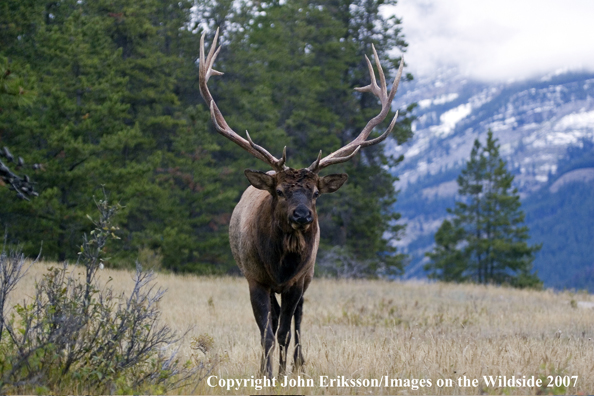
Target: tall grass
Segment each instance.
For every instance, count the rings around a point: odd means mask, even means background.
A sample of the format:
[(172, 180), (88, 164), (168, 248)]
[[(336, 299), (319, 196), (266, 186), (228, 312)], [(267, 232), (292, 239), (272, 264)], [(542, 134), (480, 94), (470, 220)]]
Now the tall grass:
[[(594, 310), (582, 307), (579, 301), (594, 302), (594, 297), (584, 293), (520, 290), (501, 287), (414, 282), (356, 281), (315, 279), (306, 293), (302, 328), (306, 363), (301, 372), (289, 374), (289, 379), (314, 379), (314, 387), (276, 387), (257, 390), (249, 386), (230, 391), (220, 387), (210, 387), (205, 380), (181, 390), (200, 394), (245, 393), (318, 394), (479, 394), (585, 394), (594, 392)], [(191, 333), (181, 352), (189, 359), (222, 359), (211, 374), (223, 379), (257, 379), (261, 351), (258, 330), (252, 313), (246, 281), (242, 278), (217, 278), (160, 274), (157, 280), (159, 286), (168, 289), (161, 302), (162, 320), (175, 330), (183, 331), (191, 327)], [(411, 386), (391, 387), (319, 387), (320, 376), (371, 379), (387, 376), (391, 379), (430, 380), (432, 385), (414, 390)], [(542, 378), (544, 387), (486, 387), (482, 376)], [(30, 270), (12, 295), (13, 302), (21, 301), (33, 292), (34, 279), (40, 277), (48, 264), (37, 264)], [(98, 274), (103, 280), (111, 277), (114, 290), (129, 290), (133, 282), (131, 272), (104, 269)], [(564, 386), (561, 382), (548, 388), (547, 376), (577, 376), (576, 385)], [(479, 380), (478, 386), (461, 387), (456, 380), (462, 376)], [(454, 381), (451, 387), (437, 387), (438, 379)], [(202, 346), (199, 351), (190, 345), (191, 336)]]

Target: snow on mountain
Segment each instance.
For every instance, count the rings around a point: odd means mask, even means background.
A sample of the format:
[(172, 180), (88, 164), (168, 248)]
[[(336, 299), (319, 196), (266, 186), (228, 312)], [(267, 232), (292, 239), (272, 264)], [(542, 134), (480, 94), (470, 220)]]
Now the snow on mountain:
[(412, 260), (407, 276), (422, 276), (422, 255), (433, 243), (432, 236), (447, 214), (444, 207), (452, 205), (457, 191), (456, 178), (468, 159), (475, 138), (484, 139), (490, 128), (501, 145), (500, 153), (516, 176), (515, 183), (524, 199), (531, 195), (557, 176), (558, 162), (565, 157), (569, 148), (582, 145), (584, 141), (594, 141), (594, 74), (559, 71), (536, 80), (511, 83), (486, 84), (465, 78), (452, 69), (443, 69), (435, 78), (422, 78), (405, 85), (396, 106), (402, 108), (414, 102), (419, 103), (414, 112), (417, 118), (413, 125), (415, 134), (411, 141), (401, 146), (393, 144), (386, 149), (394, 156), (404, 155), (405, 160), (392, 171), (401, 179), (396, 186), (401, 191), (396, 210), (402, 213), (404, 223), (408, 223), (406, 237), (394, 243), (403, 251), (411, 254)]
[(594, 139), (594, 75), (565, 75), (550, 76), (546, 81), (489, 86), (454, 77), (451, 85), (444, 78), (432, 83), (423, 80), (403, 95), (403, 99), (421, 103), (416, 112), (418, 119), (414, 124), (415, 136), (410, 142), (402, 146), (393, 146), (388, 149), (395, 155), (405, 154), (405, 162), (395, 170), (401, 180), (398, 187), (405, 189), (418, 178), (428, 174), (435, 174), (452, 167), (458, 167), (466, 161), (474, 139), (485, 134), (490, 128), (499, 139), (503, 155), (518, 172), (517, 180), (522, 190), (528, 192), (539, 188), (542, 183), (547, 181), (550, 173), (555, 173), (557, 160), (564, 154), (568, 146), (578, 144), (581, 139)]

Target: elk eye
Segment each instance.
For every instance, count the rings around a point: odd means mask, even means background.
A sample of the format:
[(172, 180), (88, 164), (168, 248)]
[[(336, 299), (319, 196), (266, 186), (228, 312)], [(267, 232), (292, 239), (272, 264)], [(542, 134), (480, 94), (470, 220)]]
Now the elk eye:
[(283, 197), (284, 196), (283, 192), (279, 189), (277, 189), (276, 192), (279, 197)]

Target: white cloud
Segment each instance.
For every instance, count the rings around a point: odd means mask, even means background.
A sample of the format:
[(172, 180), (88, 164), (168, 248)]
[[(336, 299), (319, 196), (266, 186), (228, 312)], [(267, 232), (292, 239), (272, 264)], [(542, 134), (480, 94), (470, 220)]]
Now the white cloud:
[(403, 19), (403, 30), (409, 45), (405, 58), (412, 72), (423, 75), (433, 75), (439, 66), (457, 66), (464, 73), (482, 80), (507, 80), (538, 76), (565, 68), (576, 70), (586, 69), (594, 71), (594, 1), (590, 0), (429, 0), (401, 0), (396, 7), (386, 12), (392, 12)]

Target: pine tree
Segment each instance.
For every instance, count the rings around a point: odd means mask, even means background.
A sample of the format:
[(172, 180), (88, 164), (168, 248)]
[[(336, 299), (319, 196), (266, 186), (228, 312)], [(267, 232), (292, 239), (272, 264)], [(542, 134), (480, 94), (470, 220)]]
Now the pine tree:
[[(19, 75), (20, 69), (18, 65), (12, 64), (4, 57), (0, 56), (0, 126), (2, 122), (2, 112), (11, 111), (11, 107), (29, 106), (35, 98), (35, 92), (30, 87), (34, 85), (34, 81), (26, 81)], [(28, 197), (35, 197), (39, 194), (35, 191), (35, 184), (27, 174), (22, 174), (27, 170), (35, 170), (39, 169), (39, 164), (26, 164), (22, 156), (14, 155), (7, 146), (0, 147), (0, 186), (7, 186), (9, 190), (15, 191), (15, 198), (28, 200)]]
[(432, 261), (430, 265), (424, 268), (431, 271), (428, 276), (431, 279), (437, 279), (448, 282), (460, 282), (467, 281), (469, 278), (465, 273), (467, 269), (467, 261), (463, 251), (457, 248), (464, 238), (464, 231), (461, 227), (457, 227), (448, 220), (444, 220), (434, 237), (436, 242), (436, 246), (432, 252), (428, 252), (426, 255)]
[(536, 274), (532, 274), (532, 263), (536, 252), (540, 249), (540, 245), (529, 246), (527, 242), (529, 238), (528, 228), (523, 224), (524, 219), (518, 190), (512, 186), (514, 177), (506, 168), (506, 163), (500, 158), (498, 141), (489, 130), (485, 146), (481, 145), (478, 139), (474, 143), (470, 159), (458, 179), (459, 193), (466, 200), (456, 202), (456, 207), (448, 212), (453, 215), (453, 219), (444, 221), (435, 236), (436, 246), (432, 252), (426, 254), (432, 261), (425, 266), (431, 278), (454, 282), (470, 281), (483, 284), (490, 283), (500, 284), (504, 283), (520, 287), (535, 287), (541, 284)]
[(146, 158), (126, 156), (126, 147), (142, 146), (145, 141), (136, 125), (128, 123), (128, 106), (122, 102), (126, 86), (126, 78), (116, 72), (121, 59), (121, 53), (104, 33), (112, 18), (85, 12), (83, 2), (65, 1), (58, 4), (47, 4), (43, 7), (35, 7), (28, 12), (38, 12), (36, 27), (20, 40), (11, 41), (2, 51), (9, 57), (29, 66), (37, 78), (37, 96), (34, 105), (24, 108), (12, 108), (2, 118), (2, 140), (15, 151), (28, 153), (30, 163), (37, 162), (43, 164), (43, 170), (35, 176), (40, 196), (32, 202), (15, 202), (0, 207), (0, 221), (11, 229), (11, 234), (22, 241), (26, 252), (33, 253), (38, 252), (40, 240), (44, 242), (44, 254), (49, 258), (75, 258), (79, 232), (88, 227), (84, 219), (93, 206), (93, 195), (103, 185), (119, 199), (151, 168)]
[(147, 141), (147, 146), (129, 147), (127, 153), (134, 156), (158, 156), (149, 174), (126, 203), (126, 218), (122, 225), (128, 235), (123, 244), (132, 257), (140, 250), (147, 250), (162, 257), (163, 266), (174, 271), (189, 271), (203, 273), (224, 273), (235, 267), (228, 246), (227, 223), (240, 188), (228, 189), (222, 186), (227, 177), (223, 164), (212, 159), (220, 149), (214, 142), (216, 134), (209, 134), (209, 110), (195, 106), (201, 102), (198, 86), (198, 73), (195, 62), (198, 53), (200, 32), (188, 29), (192, 17), (191, 13), (192, 1), (164, 1), (144, 0), (140, 2), (121, 1), (89, 2), (96, 10), (112, 16), (113, 21), (108, 33), (117, 47), (122, 49), (123, 60), (118, 71), (127, 78), (126, 94), (122, 100), (129, 105), (130, 122), (136, 123)]

